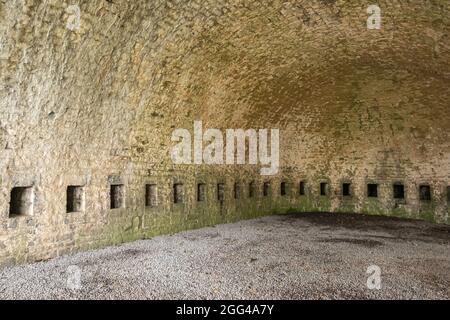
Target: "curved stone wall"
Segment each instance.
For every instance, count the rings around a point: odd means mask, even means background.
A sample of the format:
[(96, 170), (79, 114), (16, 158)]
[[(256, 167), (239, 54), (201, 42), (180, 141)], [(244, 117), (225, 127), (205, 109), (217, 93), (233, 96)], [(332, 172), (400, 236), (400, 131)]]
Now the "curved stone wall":
[[(320, 0), (310, 1), (166, 1), (86, 0), (73, 2), (59, 1), (18, 0), (0, 2), (0, 263), (45, 259), (61, 254), (166, 233), (266, 214), (293, 211), (328, 211), (394, 215), (448, 223), (450, 172), (449, 108), (450, 54), (450, 4), (443, 0), (399, 1), (377, 1), (382, 13), (382, 27), (378, 30), (367, 29), (367, 1)], [(194, 120), (202, 120), (205, 128), (280, 128), (280, 170), (278, 176), (260, 176), (258, 165), (174, 165), (170, 157), (172, 131), (177, 128), (193, 128)], [(123, 200), (119, 208), (111, 209), (111, 185), (121, 185), (115, 196)], [(182, 184), (183, 202), (174, 204), (174, 184)], [(74, 12), (67, 8), (75, 4), (80, 8), (80, 24), (73, 27)], [(394, 184), (404, 185), (404, 199), (394, 199)], [(74, 197), (81, 207), (75, 212), (67, 206), (67, 197)], [(197, 201), (198, 184), (205, 184), (205, 201)], [(368, 197), (367, 184), (377, 185), (377, 197)], [(219, 202), (217, 192), (219, 183), (224, 183), (224, 199)], [(263, 196), (263, 183), (270, 181), (270, 194)], [(240, 184), (241, 196), (235, 200), (234, 183)], [(320, 183), (328, 182), (326, 195), (320, 195)], [(348, 197), (342, 194), (343, 183), (350, 183)], [(279, 194), (282, 181), (286, 183), (286, 195)], [(254, 197), (249, 197), (250, 182), (255, 186)], [(304, 196), (299, 193), (301, 180), (305, 185)], [(11, 206), (19, 207), (20, 216), (11, 211)], [(69, 186), (81, 187), (75, 191), (68, 191)], [(146, 202), (146, 188), (152, 194)]]

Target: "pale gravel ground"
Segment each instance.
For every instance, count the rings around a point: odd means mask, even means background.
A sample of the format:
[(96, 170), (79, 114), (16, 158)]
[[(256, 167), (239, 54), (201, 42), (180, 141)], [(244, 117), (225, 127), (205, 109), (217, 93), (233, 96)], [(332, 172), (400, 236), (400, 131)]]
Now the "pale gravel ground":
[[(356, 215), (310, 213), (268, 217), (185, 232), (170, 236), (163, 236), (118, 246), (61, 257), (45, 262), (6, 268), (0, 271), (0, 299), (233, 299), (364, 299), (368, 298), (407, 299), (450, 299), (450, 226), (435, 225), (424, 222)], [(382, 269), (382, 289), (377, 291), (369, 290), (366, 286), (367, 277), (366, 270), (373, 263)], [(81, 289), (71, 291), (66, 284), (72, 265), (77, 266), (81, 272)]]

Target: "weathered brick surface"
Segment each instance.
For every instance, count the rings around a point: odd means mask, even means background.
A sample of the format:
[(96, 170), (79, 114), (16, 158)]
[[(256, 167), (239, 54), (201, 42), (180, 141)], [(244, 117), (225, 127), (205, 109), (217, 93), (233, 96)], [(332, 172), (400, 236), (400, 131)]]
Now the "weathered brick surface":
[[(295, 210), (328, 210), (391, 214), (449, 223), (446, 188), (450, 183), (449, 97), (450, 65), (450, 2), (442, 0), (377, 1), (382, 10), (382, 30), (366, 30), (367, 1), (246, 1), (80, 0), (81, 28), (72, 32), (66, 28), (68, 2), (59, 0), (0, 1), (0, 262), (46, 259), (59, 254), (190, 228), (265, 214)], [(169, 157), (171, 132), (175, 128), (192, 128), (193, 120), (202, 120), (207, 128), (281, 128), (281, 168), (280, 176), (271, 177), (273, 193), (268, 199), (261, 196), (263, 180), (257, 168), (245, 166), (174, 166)], [(33, 216), (9, 218), (10, 188), (32, 184), (35, 194)], [(67, 185), (85, 185), (85, 212), (66, 214), (66, 189)], [(109, 187), (111, 176), (126, 187), (126, 209), (109, 210)], [(158, 184), (159, 206), (145, 209), (145, 183)], [(403, 181), (406, 187), (406, 203), (396, 205), (392, 198), (392, 182)], [(422, 182), (432, 185), (433, 200), (429, 203), (420, 203), (417, 188)], [(172, 204), (172, 186), (176, 181), (184, 184), (185, 204)], [(195, 192), (197, 182), (207, 182), (207, 201), (196, 203)], [(378, 200), (366, 199), (367, 182), (380, 183)], [(343, 181), (352, 181), (353, 198), (344, 200), (339, 193)], [(215, 200), (217, 182), (227, 183), (224, 205)], [(235, 181), (242, 181), (244, 196), (235, 202), (232, 187)], [(330, 197), (319, 197), (319, 184), (321, 180), (330, 182)], [(254, 180), (259, 189), (255, 198), (248, 199), (246, 185)], [(297, 185), (302, 178), (308, 182), (307, 196), (299, 198)], [(288, 197), (278, 195), (280, 180), (289, 181)]]

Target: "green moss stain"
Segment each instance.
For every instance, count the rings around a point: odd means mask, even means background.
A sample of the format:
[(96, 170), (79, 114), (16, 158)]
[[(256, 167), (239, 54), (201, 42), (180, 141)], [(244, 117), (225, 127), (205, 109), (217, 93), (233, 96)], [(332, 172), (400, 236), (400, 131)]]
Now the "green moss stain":
[(367, 198), (362, 209), (362, 213), (372, 215), (386, 215), (386, 211), (379, 199), (373, 198)]
[(355, 210), (355, 204), (353, 200), (351, 199), (342, 199), (339, 206), (336, 210), (336, 212), (343, 213), (354, 212)]

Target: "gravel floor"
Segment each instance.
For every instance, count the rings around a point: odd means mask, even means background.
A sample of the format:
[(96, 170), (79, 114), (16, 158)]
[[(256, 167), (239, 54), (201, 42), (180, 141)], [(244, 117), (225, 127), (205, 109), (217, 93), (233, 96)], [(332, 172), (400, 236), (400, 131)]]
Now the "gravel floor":
[[(54, 259), (50, 261), (7, 268), (0, 270), (0, 299), (247, 299), (364, 299), (368, 298), (407, 299), (450, 299), (450, 227), (418, 221), (402, 220), (393, 218), (343, 214), (308, 213), (283, 216), (274, 216), (185, 232), (170, 236), (162, 236), (151, 239)], [(370, 290), (367, 286), (367, 268), (372, 265), (380, 266), (381, 272), (381, 290)]]

